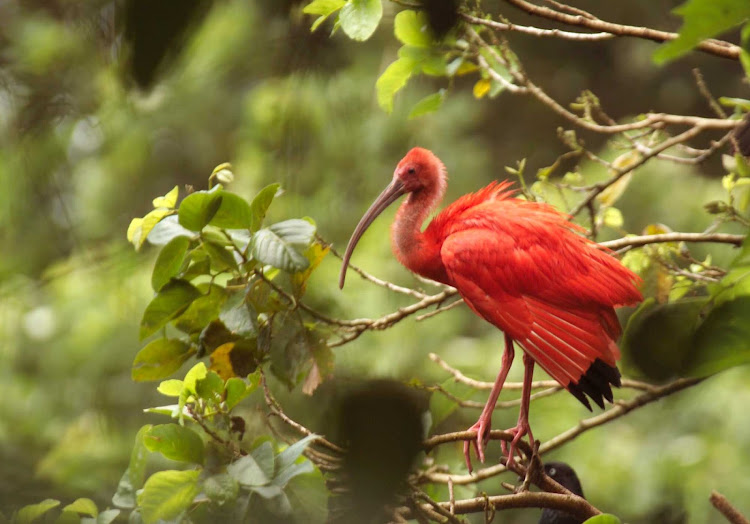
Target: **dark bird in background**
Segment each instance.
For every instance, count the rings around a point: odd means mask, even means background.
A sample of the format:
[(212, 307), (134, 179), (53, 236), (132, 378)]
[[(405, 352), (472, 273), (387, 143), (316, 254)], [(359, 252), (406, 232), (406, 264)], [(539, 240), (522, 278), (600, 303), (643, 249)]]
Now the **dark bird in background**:
[(347, 450), (344, 460), (344, 473), (341, 484), (341, 495), (330, 499), (330, 523), (381, 523), (388, 520), (384, 507), (397, 501), (398, 494), (404, 491), (406, 478), (420, 449), (424, 432), (421, 415), (425, 407), (415, 391), (397, 382), (382, 380), (368, 382), (347, 395), (341, 403), (338, 415), (338, 426), (339, 439)]
[[(580, 481), (572, 467), (565, 463), (561, 462), (549, 462), (544, 465), (545, 473), (554, 480), (573, 493), (585, 498)], [(564, 511), (554, 509), (544, 508), (538, 524), (581, 524), (585, 521)]]

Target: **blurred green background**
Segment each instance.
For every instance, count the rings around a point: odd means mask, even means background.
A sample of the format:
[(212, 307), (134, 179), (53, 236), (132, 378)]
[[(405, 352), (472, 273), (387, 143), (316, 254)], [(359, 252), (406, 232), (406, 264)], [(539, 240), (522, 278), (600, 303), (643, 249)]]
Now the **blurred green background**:
[[(140, 346), (136, 329), (151, 294), (149, 278), (154, 252), (134, 253), (124, 236), (129, 220), (150, 210), (152, 198), (185, 183), (202, 189), (214, 165), (231, 161), (237, 178), (233, 189), (248, 197), (270, 182), (281, 182), (286, 194), (271, 207), (272, 219), (307, 215), (315, 218), (321, 235), (341, 249), (362, 212), (389, 180), (396, 162), (414, 144), (430, 148), (446, 163), (450, 175), (449, 200), (506, 175), (503, 167), (526, 157), (531, 174), (566, 151), (555, 135), (562, 122), (532, 100), (507, 94), (492, 100), (471, 97), (471, 78), (455, 84), (440, 112), (414, 120), (406, 119), (412, 104), (443, 85), (437, 80), (418, 78), (397, 96), (394, 114), (388, 116), (377, 107), (373, 84), (399, 47), (392, 37), (392, 19), (399, 6), (385, 1), (385, 17), (373, 39), (357, 44), (340, 33), (329, 39), (330, 24), (310, 34), (311, 17), (302, 14), (304, 2), (228, 0), (215, 4), (180, 43), (182, 48), (147, 90), (138, 89), (127, 75), (127, 50), (119, 8), (109, 1), (0, 2), (0, 213), (3, 251), (0, 262), (0, 508), (5, 511), (51, 496), (65, 500), (87, 495), (106, 506), (126, 465), (137, 428), (152, 420), (141, 408), (163, 403), (152, 384), (131, 382), (129, 365)], [(588, 498), (598, 507), (631, 522), (723, 522), (707, 501), (711, 489), (718, 489), (749, 514), (750, 418), (743, 415), (750, 402), (750, 369), (737, 368), (583, 436), (552, 455), (575, 466)], [(699, 66), (715, 95), (749, 97), (738, 63), (696, 54), (662, 69), (651, 65), (650, 56), (657, 44), (632, 39), (586, 44), (509, 35), (530, 76), (560, 100), (571, 101), (584, 89), (593, 89), (612, 116), (622, 117), (650, 110), (711, 115), (689, 72)], [(369, 333), (336, 351), (336, 374), (348, 378), (385, 377), (434, 383), (448, 378), (426, 355), (433, 351), (471, 376), (492, 381), (500, 363), (501, 334), (463, 307), (420, 323), (410, 319), (385, 332)], [(711, 223), (701, 204), (722, 197), (720, 162), (715, 158), (698, 168), (653, 161), (640, 170), (618, 206), (625, 216), (625, 229), (636, 233), (649, 223), (664, 223), (676, 231), (697, 231)], [(377, 317), (407, 303), (402, 298), (351, 276), (344, 293), (335, 284), (340, 262), (329, 256), (308, 286), (308, 302), (341, 318)], [(391, 257), (388, 229), (392, 211), (376, 222), (358, 248), (353, 263), (397, 283), (422, 286)], [(674, 30), (679, 22), (668, 13), (677, 1), (600, 2), (577, 2), (608, 20)], [(545, 441), (587, 414), (571, 396), (558, 395), (536, 402), (530, 413), (535, 436)], [(324, 431), (322, 416), (337, 387), (330, 383), (308, 398), (299, 391), (279, 394), (290, 414), (313, 429)], [(439, 426), (441, 431), (465, 429), (479, 414), (466, 409)], [(505, 522), (536, 522), (539, 510), (504, 513)], [(584, 135), (588, 146), (612, 158), (602, 137)], [(264, 431), (252, 398), (246, 410), (253, 431)], [(512, 426), (517, 413), (513, 410), (496, 414), (494, 427)], [(730, 248), (710, 248), (719, 263), (731, 259)], [(507, 11), (518, 24), (535, 22), (515, 12)], [(483, 487), (490, 493), (499, 493), (497, 478)], [(601, 176), (594, 166), (582, 166), (582, 172)], [(521, 379), (520, 364), (510, 378)], [(501, 6), (488, 1), (492, 13)]]

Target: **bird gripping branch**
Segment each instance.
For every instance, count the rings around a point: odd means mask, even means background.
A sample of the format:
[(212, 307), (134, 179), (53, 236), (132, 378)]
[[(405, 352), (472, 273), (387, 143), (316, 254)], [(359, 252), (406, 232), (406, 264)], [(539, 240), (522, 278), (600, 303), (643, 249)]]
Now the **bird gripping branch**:
[[(509, 447), (503, 441), (503, 452), (512, 464), (517, 442), (527, 433), (533, 443), (528, 417), (533, 370), (535, 362), (590, 410), (589, 398), (603, 409), (605, 400), (613, 401), (611, 386), (620, 386), (620, 373), (615, 365), (621, 354), (615, 342), (622, 332), (614, 307), (640, 303), (639, 278), (605, 250), (580, 234), (583, 230), (550, 205), (515, 198), (509, 182), (492, 183), (476, 192), (461, 197), (438, 214), (422, 233), (421, 227), (426, 218), (439, 204), (445, 193), (447, 177), (443, 163), (429, 150), (414, 147), (397, 165), (391, 182), (366, 212), (353, 232), (345, 253), (339, 284), (343, 287), (349, 260), (358, 241), (372, 222), (391, 204), (406, 194), (392, 226), (392, 249), (399, 261), (412, 272), (456, 288), (468, 306), (477, 314), (503, 331), (505, 339), (501, 368), (487, 402), (477, 422), (469, 429), (477, 432), (474, 448), (480, 460), (484, 463), (484, 447), (491, 425), (491, 416), (513, 360), (515, 342), (522, 348), (525, 369), (518, 423), (510, 430), (515, 436)], [(470, 443), (463, 446), (466, 463), (471, 472)]]

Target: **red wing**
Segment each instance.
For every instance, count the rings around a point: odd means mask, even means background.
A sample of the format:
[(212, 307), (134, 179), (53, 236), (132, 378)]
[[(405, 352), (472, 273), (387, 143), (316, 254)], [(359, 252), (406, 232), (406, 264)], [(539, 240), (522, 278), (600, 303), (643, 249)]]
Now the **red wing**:
[(564, 386), (578, 381), (598, 358), (613, 367), (619, 354), (615, 341), (621, 331), (612, 307), (618, 304), (632, 302), (641, 297), (633, 283), (635, 276), (608, 255), (602, 252), (567, 227), (567, 222), (558, 218), (557, 223), (546, 223), (512, 215), (511, 208), (501, 221), (478, 217), (482, 205), (473, 209), (464, 224), (484, 227), (454, 231), (444, 239), (441, 250), (442, 261), (449, 277), (472, 309), (515, 339), (546, 371)]

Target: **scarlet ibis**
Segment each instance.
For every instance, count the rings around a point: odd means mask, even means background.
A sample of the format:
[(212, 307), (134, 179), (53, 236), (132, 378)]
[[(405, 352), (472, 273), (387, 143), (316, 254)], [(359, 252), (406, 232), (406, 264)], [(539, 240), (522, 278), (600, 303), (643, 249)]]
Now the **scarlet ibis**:
[[(398, 260), (411, 271), (427, 278), (455, 287), (466, 303), (474, 312), (504, 332), (505, 346), (500, 370), (479, 420), (469, 429), (477, 431), (474, 446), (480, 461), (484, 462), (484, 447), (491, 424), (491, 416), (514, 357), (514, 340), (523, 349), (524, 375), (519, 416), (509, 448), (502, 442), (504, 453), (512, 465), (517, 444), (526, 433), (533, 443), (528, 417), (533, 370), (535, 362), (590, 410), (589, 397), (603, 409), (604, 399), (613, 402), (611, 385), (620, 386), (620, 374), (615, 362), (621, 355), (615, 341), (622, 331), (613, 307), (634, 304), (643, 300), (637, 286), (641, 280), (610, 254), (582, 235), (582, 229), (550, 205), (515, 198), (509, 182), (491, 183), (483, 189), (460, 198), (437, 215), (422, 233), (420, 226), (444, 197), (447, 178), (445, 166), (430, 150), (414, 147), (397, 165), (391, 182), (366, 212), (353, 232), (345, 253), (339, 284), (343, 288), (347, 266), (355, 246), (367, 228), (383, 210), (403, 195), (409, 195), (399, 208), (392, 226), (392, 249)], [(464, 442), (465, 461), (471, 472), (470, 443)]]

